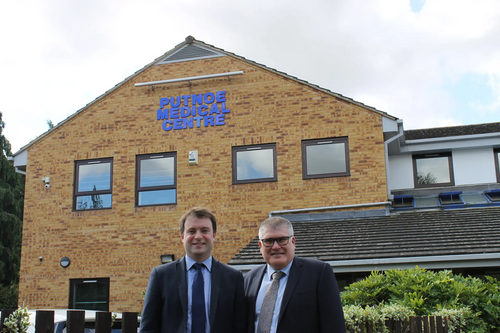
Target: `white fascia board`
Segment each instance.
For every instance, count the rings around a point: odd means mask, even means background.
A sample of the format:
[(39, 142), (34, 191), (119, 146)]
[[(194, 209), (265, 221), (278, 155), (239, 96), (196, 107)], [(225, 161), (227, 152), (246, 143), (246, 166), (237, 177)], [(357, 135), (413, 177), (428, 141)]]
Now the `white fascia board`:
[(366, 272), (376, 270), (382, 271), (392, 269), (406, 269), (418, 266), (421, 268), (434, 269), (468, 268), (473, 267), (500, 267), (500, 253), (493, 253), (491, 254), (452, 255), (444, 256), (412, 257), (377, 259), (354, 260), (336, 261), (328, 261), (327, 263), (331, 265), (334, 271), (339, 273), (350, 272)]
[[(411, 257), (378, 259), (349, 260), (331, 261), (326, 261), (336, 273), (370, 272), (375, 270), (382, 271), (393, 269), (408, 269), (417, 266), (421, 268), (432, 269), (472, 268), (477, 267), (500, 267), (500, 253), (493, 253), (491, 254), (452, 255), (444, 256)], [(261, 266), (261, 264), (249, 264), (245, 265), (230, 265), (234, 268), (244, 272), (250, 271), (253, 268)]]
[(490, 134), (485, 134), (463, 137), (432, 138), (434, 139), (406, 140), (404, 145), (400, 146), (400, 153), (415, 153), (429, 151), (448, 149), (468, 149), (480, 147), (484, 148), (488, 147), (499, 146), (500, 133), (488, 133)]
[(14, 163), (14, 167), (25, 167), (27, 164), (27, 160), (28, 152), (29, 151), (25, 150), (18, 153), (18, 154), (13, 156)]
[(389, 132), (398, 132), (398, 120), (396, 120), (383, 116), (382, 119), (383, 131), (384, 133)]

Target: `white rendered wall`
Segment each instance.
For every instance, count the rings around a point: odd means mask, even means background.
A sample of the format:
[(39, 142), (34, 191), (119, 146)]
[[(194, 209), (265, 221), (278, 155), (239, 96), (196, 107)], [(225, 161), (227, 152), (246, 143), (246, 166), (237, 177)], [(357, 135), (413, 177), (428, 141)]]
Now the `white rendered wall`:
[(400, 189), (410, 189), (414, 188), (413, 170), (412, 159), (412, 155), (409, 154), (405, 155), (401, 155), (389, 156), (389, 190)]
[(496, 182), (496, 178), (493, 148), (485, 148), (484, 149), (460, 150), (452, 151), (455, 185), (494, 183)]

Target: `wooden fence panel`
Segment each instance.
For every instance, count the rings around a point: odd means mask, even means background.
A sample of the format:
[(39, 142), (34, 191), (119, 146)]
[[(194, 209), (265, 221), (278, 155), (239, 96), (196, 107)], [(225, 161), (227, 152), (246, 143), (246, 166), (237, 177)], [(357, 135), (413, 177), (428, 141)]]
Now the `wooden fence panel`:
[(66, 325), (67, 329), (67, 333), (84, 333), (85, 329), (85, 311), (79, 310), (68, 310), (67, 313), (67, 320)]
[[(447, 333), (449, 321), (449, 317), (429, 317), (411, 316), (408, 321), (400, 321), (386, 320), (385, 323), (381, 322), (376, 327), (385, 325), (390, 333)], [(54, 311), (50, 310), (36, 310), (35, 333), (54, 333)], [(67, 333), (85, 333), (85, 311), (81, 310), (68, 310), (66, 323)], [(111, 333), (111, 328), (112, 316), (111, 312), (96, 312), (95, 325), (95, 333)], [(121, 328), (123, 333), (137, 333), (138, 321), (138, 317), (136, 312), (123, 312), (122, 317)], [(375, 329), (373, 324), (361, 321), (358, 327), (361, 333), (373, 333), (382, 332), (382, 329)], [(3, 321), (16, 310), (1, 310), (1, 325), (0, 330), (4, 328)], [(459, 327), (454, 333), (461, 333)], [(349, 332), (354, 333), (355, 329), (350, 329)]]
[(122, 315), (122, 333), (137, 333), (138, 318), (138, 314), (135, 312), (123, 312)]
[(2, 331), (4, 328), (5, 327), (4, 324), (5, 319), (9, 317), (15, 310), (13, 309), (5, 309), (7, 310), (2, 310), (1, 313), (0, 331)]
[(443, 322), (442, 317), (436, 317), (436, 333), (446, 333), (443, 328)]
[(422, 317), (423, 332), (426, 333), (430, 333), (429, 328), (429, 318), (426, 316)]
[(95, 329), (95, 333), (111, 333), (111, 324), (112, 320), (111, 315), (112, 317), (111, 312), (97, 312), (96, 315)]
[(37, 310), (36, 312), (35, 327), (35, 333), (53, 333), (54, 331), (54, 311), (46, 310)]

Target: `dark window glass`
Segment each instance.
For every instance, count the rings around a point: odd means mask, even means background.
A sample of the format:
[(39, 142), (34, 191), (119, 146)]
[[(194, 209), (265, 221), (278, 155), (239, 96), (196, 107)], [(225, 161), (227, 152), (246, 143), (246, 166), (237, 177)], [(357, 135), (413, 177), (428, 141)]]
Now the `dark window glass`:
[(331, 138), (327, 139), (308, 140), (302, 142), (303, 176), (304, 179), (329, 177), (346, 176), (350, 176), (349, 157), (348, 138)]
[(451, 153), (442, 153), (440, 154), (433, 154), (414, 156), (413, 157), (414, 177), (415, 183), (415, 187), (449, 186), (454, 185), (454, 181), (452, 163)]
[(233, 184), (244, 183), (273, 181), (277, 181), (276, 150), (276, 144), (264, 144), (266, 145), (245, 146), (233, 147)]
[(72, 309), (99, 310), (97, 311), (109, 311), (109, 278), (99, 278), (95, 279), (70, 279), (70, 287), (69, 308)]
[(137, 179), (136, 204), (140, 206), (174, 204), (176, 203), (176, 153), (161, 153), (163, 154), (143, 155), (137, 156)]
[(112, 208), (112, 159), (107, 159), (77, 161), (75, 165), (76, 169), (75, 174), (76, 179), (75, 184), (74, 209), (77, 210), (86, 210)]

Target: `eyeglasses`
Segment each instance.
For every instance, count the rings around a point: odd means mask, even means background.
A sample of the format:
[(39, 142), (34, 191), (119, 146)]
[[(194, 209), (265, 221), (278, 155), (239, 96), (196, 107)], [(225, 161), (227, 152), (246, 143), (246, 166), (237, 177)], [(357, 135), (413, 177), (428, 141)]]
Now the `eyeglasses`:
[(275, 242), (277, 242), (279, 246), (284, 246), (288, 244), (289, 243), (289, 239), (294, 236), (285, 236), (285, 237), (263, 239), (261, 239), (262, 244), (266, 247), (271, 247), (273, 246)]

